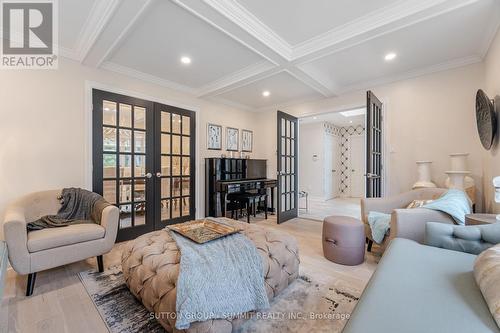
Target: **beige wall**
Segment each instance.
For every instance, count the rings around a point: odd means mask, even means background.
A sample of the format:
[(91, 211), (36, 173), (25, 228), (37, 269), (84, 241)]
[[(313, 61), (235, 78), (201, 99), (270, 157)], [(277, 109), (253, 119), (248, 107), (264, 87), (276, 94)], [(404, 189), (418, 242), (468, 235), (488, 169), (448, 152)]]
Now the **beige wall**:
[[(443, 186), (446, 177), (444, 173), (450, 167), (448, 154), (456, 152), (470, 152), (469, 167), (478, 186), (478, 198), (480, 204), (482, 177), (482, 153), (476, 131), (474, 107), (476, 90), (483, 85), (484, 80), (483, 63), (463, 67), (372, 88), (374, 92), (386, 105), (386, 128), (388, 155), (388, 164), (386, 168), (389, 174), (387, 193), (394, 194), (409, 190), (416, 179), (416, 160), (434, 160), (432, 167), (433, 178), (439, 186)], [(298, 117), (347, 109), (365, 105), (365, 91), (360, 91), (325, 100), (293, 106), (282, 110)], [(266, 138), (260, 138), (261, 149), (267, 149), (266, 156), (270, 159), (275, 154), (276, 116), (274, 112), (259, 114), (259, 123), (265, 123), (268, 129)], [(275, 173), (276, 167), (275, 162), (272, 169)]]
[[(2, 71), (0, 78), (0, 98), (2, 102), (0, 128), (0, 215), (2, 220), (6, 204), (14, 198), (33, 191), (71, 186), (88, 187), (89, 183), (90, 165), (88, 141), (91, 135), (89, 125), (89, 106), (87, 102), (86, 81), (93, 81), (104, 87), (109, 87), (118, 92), (127, 91), (138, 97), (146, 97), (162, 102), (170, 102), (186, 108), (198, 110), (197, 117), (199, 156), (197, 165), (198, 171), (198, 214), (204, 214), (203, 196), (204, 190), (204, 157), (219, 156), (221, 151), (206, 151), (206, 125), (208, 121), (221, 125), (253, 130), (255, 137), (259, 137), (260, 129), (257, 125), (255, 113), (242, 111), (196, 99), (161, 86), (148, 83), (111, 72), (84, 67), (74, 61), (60, 60), (59, 70), (17, 71)], [(254, 153), (251, 157), (265, 157)]]
[[(485, 205), (486, 211), (498, 213), (500, 212), (500, 204), (494, 203), (494, 190), (492, 186), (492, 178), (500, 175), (500, 147), (499, 143), (500, 129), (500, 120), (498, 126), (496, 139), (493, 148), (488, 152), (481, 147), (484, 168), (483, 179), (484, 187)], [(485, 83), (482, 87), (491, 99), (500, 94), (500, 32), (498, 32), (491, 46), (485, 61)]]

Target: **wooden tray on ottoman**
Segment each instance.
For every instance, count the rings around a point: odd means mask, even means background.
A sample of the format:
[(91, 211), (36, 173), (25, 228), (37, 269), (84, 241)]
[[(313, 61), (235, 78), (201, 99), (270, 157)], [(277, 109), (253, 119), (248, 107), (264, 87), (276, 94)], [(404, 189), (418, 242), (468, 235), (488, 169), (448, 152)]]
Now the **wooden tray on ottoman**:
[(197, 243), (201, 244), (223, 237), (236, 233), (240, 231), (240, 229), (227, 225), (222, 224), (208, 219), (201, 220), (195, 220), (170, 226), (168, 228), (192, 240)]

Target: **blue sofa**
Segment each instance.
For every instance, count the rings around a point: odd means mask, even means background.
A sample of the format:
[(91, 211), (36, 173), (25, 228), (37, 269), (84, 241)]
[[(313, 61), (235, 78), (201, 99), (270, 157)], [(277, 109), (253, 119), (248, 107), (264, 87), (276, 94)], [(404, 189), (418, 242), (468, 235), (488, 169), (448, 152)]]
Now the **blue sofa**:
[(460, 252), (460, 250), (476, 253), (496, 243), (500, 243), (500, 224), (476, 227), (464, 227), (435, 223), (427, 223), (426, 243), (433, 246), (422, 245), (414, 241), (400, 238), (393, 239), (363, 293), (344, 329), (344, 333), (370, 332), (427, 333), (463, 332), (472, 333), (500, 332), (476, 283), (473, 274), (473, 266), (476, 254)]

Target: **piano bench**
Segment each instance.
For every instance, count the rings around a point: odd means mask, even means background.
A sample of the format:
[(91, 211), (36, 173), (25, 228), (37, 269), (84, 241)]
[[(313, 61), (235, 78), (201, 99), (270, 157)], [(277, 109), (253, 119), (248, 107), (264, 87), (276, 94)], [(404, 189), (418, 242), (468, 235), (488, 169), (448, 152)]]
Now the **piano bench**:
[[(265, 219), (267, 219), (267, 202), (268, 196), (267, 194), (259, 193), (241, 192), (243, 193), (233, 193), (227, 196), (231, 206), (234, 204), (237, 204), (231, 208), (236, 208), (236, 220), (238, 219), (238, 215), (237, 211), (239, 207), (240, 211), (244, 205), (247, 215), (247, 223), (250, 223), (250, 218), (251, 212), (250, 208), (252, 208), (253, 214), (255, 218), (257, 209), (256, 204), (257, 199), (259, 204), (263, 198), (264, 200), (264, 205)], [(231, 209), (231, 218), (234, 219), (234, 215), (235, 209)]]

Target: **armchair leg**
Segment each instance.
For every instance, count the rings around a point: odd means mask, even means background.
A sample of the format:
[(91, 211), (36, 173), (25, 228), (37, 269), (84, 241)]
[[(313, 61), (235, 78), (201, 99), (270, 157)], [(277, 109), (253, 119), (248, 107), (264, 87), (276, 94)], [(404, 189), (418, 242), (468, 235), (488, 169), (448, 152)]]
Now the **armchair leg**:
[(372, 240), (368, 240), (368, 244), (367, 249), (368, 252), (371, 252), (372, 250), (373, 241)]
[(99, 272), (103, 272), (104, 270), (103, 260), (103, 256), (102, 255), (95, 257), (97, 258), (98, 270)]
[(28, 276), (26, 294), (26, 296), (31, 296), (34, 290), (35, 283), (36, 277), (36, 272), (34, 273), (30, 273)]

